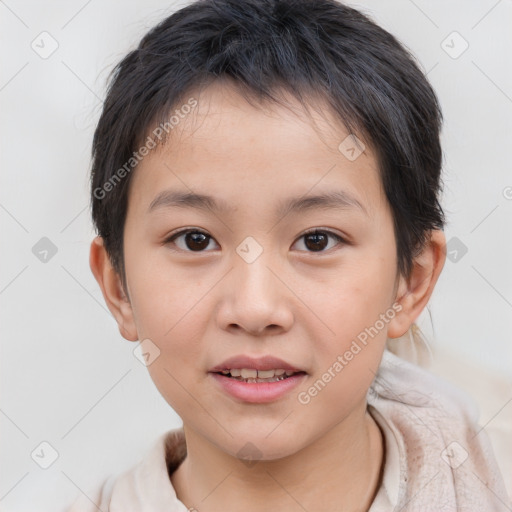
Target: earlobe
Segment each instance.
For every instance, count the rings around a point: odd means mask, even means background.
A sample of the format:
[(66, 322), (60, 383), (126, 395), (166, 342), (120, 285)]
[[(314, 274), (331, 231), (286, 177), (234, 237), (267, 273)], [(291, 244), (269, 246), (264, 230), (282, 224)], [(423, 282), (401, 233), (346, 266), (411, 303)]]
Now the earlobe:
[(91, 244), (89, 261), (91, 270), (102, 291), (102, 293), (108, 308), (117, 322), (120, 333), (126, 339), (130, 341), (138, 341), (138, 336), (134, 320), (132, 307), (123, 289), (120, 276), (112, 266), (101, 237), (96, 236)]
[(406, 333), (427, 304), (431, 296), (446, 259), (446, 239), (442, 230), (432, 230), (429, 239), (421, 253), (415, 258), (409, 280), (401, 276), (395, 301), (402, 308), (391, 321), (388, 326), (388, 338), (399, 338)]

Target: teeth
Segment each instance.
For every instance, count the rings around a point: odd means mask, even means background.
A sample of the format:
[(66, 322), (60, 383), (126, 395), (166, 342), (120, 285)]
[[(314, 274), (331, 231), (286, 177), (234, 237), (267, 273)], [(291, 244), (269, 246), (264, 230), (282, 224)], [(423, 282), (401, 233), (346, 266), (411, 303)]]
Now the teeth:
[(262, 371), (257, 371), (257, 374), (258, 378), (270, 378), (274, 377), (275, 373), (275, 371), (273, 370), (265, 370), (267, 371), (260, 370)]
[(258, 375), (258, 371), (253, 369), (241, 369), (241, 377), (245, 379), (250, 378), (256, 378)]
[(231, 369), (229, 370), (223, 370), (221, 373), (224, 375), (231, 375), (231, 377), (239, 377), (243, 379), (250, 379), (250, 383), (254, 379), (271, 379), (275, 377), (287, 377), (292, 375), (297, 372), (280, 369), (263, 370), (247, 369)]

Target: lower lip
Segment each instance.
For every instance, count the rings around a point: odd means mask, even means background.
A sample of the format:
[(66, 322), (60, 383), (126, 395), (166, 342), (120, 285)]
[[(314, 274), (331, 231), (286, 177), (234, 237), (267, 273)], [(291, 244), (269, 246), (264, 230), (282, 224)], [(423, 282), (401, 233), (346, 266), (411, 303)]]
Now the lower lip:
[(272, 382), (249, 383), (241, 381), (216, 373), (209, 373), (222, 388), (226, 392), (230, 395), (245, 402), (258, 403), (265, 403), (277, 400), (297, 386), (304, 380), (307, 375), (306, 373), (295, 374), (283, 380)]

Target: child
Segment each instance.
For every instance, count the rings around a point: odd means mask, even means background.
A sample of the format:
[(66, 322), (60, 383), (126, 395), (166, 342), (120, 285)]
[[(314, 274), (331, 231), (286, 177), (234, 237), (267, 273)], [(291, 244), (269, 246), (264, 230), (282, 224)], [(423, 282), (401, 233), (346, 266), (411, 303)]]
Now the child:
[(395, 38), (357, 11), (333, 0), (200, 0), (182, 8), (153, 28), (115, 69), (93, 141), (92, 214), (99, 235), (91, 244), (90, 265), (124, 339), (140, 342), (146, 365), (159, 392), (183, 420), (183, 427), (164, 433), (138, 465), (106, 480), (87, 507), (76, 502), (72, 510), (199, 512), (225, 511), (510, 511), (504, 484), (485, 432), (478, 427), (472, 405), (463, 395), (424, 370), (395, 356), (385, 345), (408, 333), (429, 299), (445, 262), (444, 214), (439, 203), (442, 156), (439, 137), (442, 116), (435, 93), (409, 53)]

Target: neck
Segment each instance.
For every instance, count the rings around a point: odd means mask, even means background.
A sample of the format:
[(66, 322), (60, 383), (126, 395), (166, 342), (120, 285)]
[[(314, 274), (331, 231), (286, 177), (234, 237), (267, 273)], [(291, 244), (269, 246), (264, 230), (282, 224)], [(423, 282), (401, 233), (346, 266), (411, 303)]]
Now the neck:
[(349, 510), (354, 512), (367, 511), (372, 502), (380, 483), (383, 448), (383, 442), (379, 428), (371, 416), (364, 410), (334, 426), (320, 438), (292, 455), (276, 460), (259, 460), (250, 465), (222, 451), (197, 432), (184, 427), (187, 445), (187, 457), (172, 475), (171, 480), (179, 500), (192, 510), (207, 512), (222, 510), (226, 512), (243, 510), (249, 512), (274, 509), (288, 511), (320, 510), (327, 511)]

